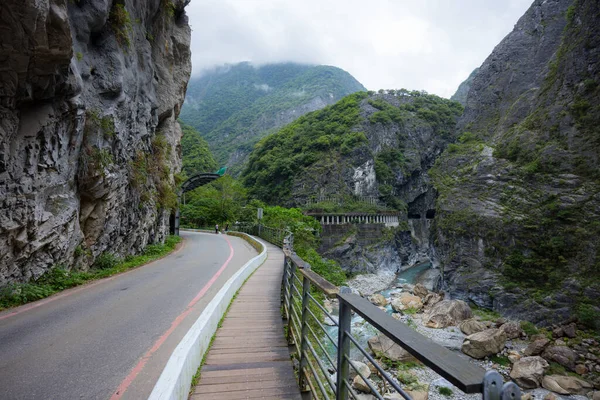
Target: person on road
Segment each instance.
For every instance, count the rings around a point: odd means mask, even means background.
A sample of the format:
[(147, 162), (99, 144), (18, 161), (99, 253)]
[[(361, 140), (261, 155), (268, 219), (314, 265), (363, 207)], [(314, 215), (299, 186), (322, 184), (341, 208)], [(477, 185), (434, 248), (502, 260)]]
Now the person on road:
[(218, 234), (219, 232), (219, 226), (217, 223), (215, 226), (215, 234)]
[(228, 222), (225, 226), (225, 232), (228, 232), (229, 223), (228, 225)]

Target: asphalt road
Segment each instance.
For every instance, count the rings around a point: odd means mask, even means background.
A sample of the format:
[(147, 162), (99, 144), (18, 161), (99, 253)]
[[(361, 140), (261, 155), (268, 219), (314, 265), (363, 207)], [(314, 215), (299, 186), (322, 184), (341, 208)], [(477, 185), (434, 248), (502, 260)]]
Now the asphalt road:
[(0, 313), (0, 399), (42, 399), (46, 400), (89, 399), (147, 399), (171, 353), (208, 303), (231, 275), (257, 254), (244, 240), (232, 236), (185, 232), (183, 247), (174, 254), (132, 271), (64, 292), (54, 297)]

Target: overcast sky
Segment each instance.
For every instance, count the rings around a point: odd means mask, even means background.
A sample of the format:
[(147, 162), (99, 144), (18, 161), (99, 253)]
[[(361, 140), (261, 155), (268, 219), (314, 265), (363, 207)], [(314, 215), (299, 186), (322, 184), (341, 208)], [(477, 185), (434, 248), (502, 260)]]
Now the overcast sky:
[(474, 68), (480, 65), (504, 36), (510, 32), (517, 21), (531, 4), (533, 0), (192, 0), (187, 9), (192, 29), (192, 55), (194, 75), (218, 65), (248, 61), (258, 64), (288, 61), (337, 66), (349, 72), (369, 89), (422, 89), (448, 98)]

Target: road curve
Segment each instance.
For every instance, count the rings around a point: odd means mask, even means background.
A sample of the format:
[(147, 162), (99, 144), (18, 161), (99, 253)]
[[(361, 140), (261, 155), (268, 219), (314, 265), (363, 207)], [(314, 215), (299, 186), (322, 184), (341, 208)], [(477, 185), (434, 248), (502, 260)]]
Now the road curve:
[(148, 397), (171, 353), (208, 303), (231, 275), (258, 253), (240, 238), (223, 235), (184, 232), (184, 247), (173, 254), (140, 268), (67, 292), (36, 307), (29, 305), (0, 313), (0, 399), (144, 399)]

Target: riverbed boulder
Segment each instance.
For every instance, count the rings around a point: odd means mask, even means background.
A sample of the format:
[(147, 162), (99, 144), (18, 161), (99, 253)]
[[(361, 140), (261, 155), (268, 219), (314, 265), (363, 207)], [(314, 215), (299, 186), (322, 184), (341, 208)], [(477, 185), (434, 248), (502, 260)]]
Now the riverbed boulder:
[(578, 358), (576, 354), (572, 349), (567, 346), (551, 346), (546, 348), (541, 356), (547, 360), (556, 362), (561, 365), (568, 368), (573, 371), (575, 371), (576, 362)]
[(368, 345), (370, 349), (375, 355), (377, 357), (384, 357), (392, 361), (402, 362), (414, 360), (414, 358), (410, 353), (394, 342), (386, 336), (381, 334), (370, 338), (368, 341)]
[(425, 308), (430, 308), (441, 301), (444, 300), (444, 294), (443, 292), (441, 293), (429, 293), (425, 298), (423, 301)]
[(514, 321), (508, 321), (500, 326), (500, 329), (504, 331), (508, 339), (510, 340), (519, 338), (522, 335), (523, 331), (521, 328), (519, 323)]
[(400, 312), (409, 309), (417, 310), (418, 311), (423, 308), (423, 304), (420, 297), (413, 295), (409, 293), (403, 292), (397, 297), (392, 300), (392, 308), (396, 311)]
[[(354, 388), (365, 393), (370, 393), (371, 391), (370, 387), (368, 385), (365, 381), (361, 376), (357, 375), (358, 376), (355, 376), (352, 382), (353, 389)], [(369, 383), (373, 384), (372, 382)]]
[(467, 320), (463, 321), (459, 324), (459, 329), (466, 335), (472, 335), (472, 334), (486, 330), (488, 328), (486, 324), (475, 319), (472, 318)]
[(414, 287), (413, 290), (413, 294), (423, 299), (429, 294), (429, 290), (422, 284), (421, 283), (417, 283)]
[(527, 346), (523, 352), (524, 356), (533, 356), (540, 355), (549, 344), (550, 340), (544, 337), (542, 337), (533, 341)]
[(378, 293), (377, 293), (370, 296), (369, 299), (370, 302), (377, 306), (385, 306), (388, 304), (388, 300), (382, 295)]
[(563, 329), (564, 335), (568, 337), (569, 338), (574, 338), (577, 336), (576, 329), (576, 325), (575, 323), (571, 323), (569, 324), (564, 326)]
[(593, 390), (593, 385), (579, 378), (571, 376), (555, 375), (546, 375), (542, 381), (542, 386), (546, 389), (564, 395), (585, 395)]
[(434, 305), (433, 307), (424, 314), (423, 319), (424, 324), (428, 327), (435, 328), (442, 328), (456, 325), (463, 321), (472, 317), (472, 310), (463, 300), (443, 300)]
[[(351, 361), (354, 365), (363, 376), (367, 378), (371, 375), (371, 371), (370, 367), (363, 363), (358, 361)], [(358, 375), (356, 369), (351, 366), (349, 368), (349, 379), (354, 379), (354, 377)]]
[(507, 338), (505, 332), (500, 329), (488, 329), (473, 334), (466, 337), (461, 348), (462, 352), (474, 358), (480, 359), (500, 352), (504, 349)]
[(529, 357), (524, 357), (513, 364), (513, 367), (510, 373), (510, 377), (523, 389), (534, 389), (540, 387), (545, 370), (549, 367), (549, 363), (541, 357), (537, 356), (533, 356)]

